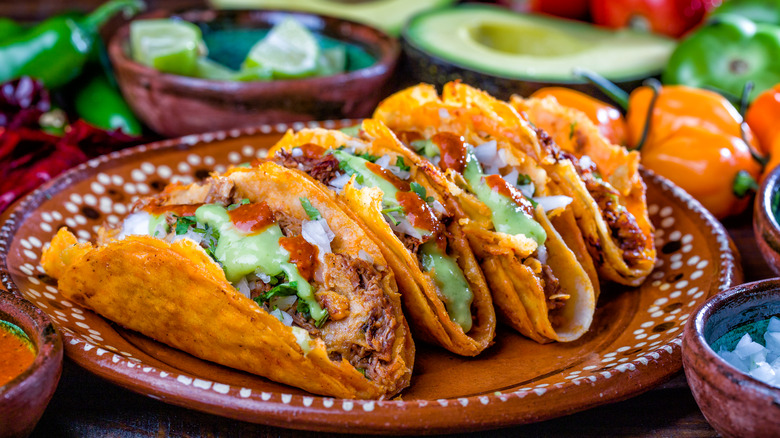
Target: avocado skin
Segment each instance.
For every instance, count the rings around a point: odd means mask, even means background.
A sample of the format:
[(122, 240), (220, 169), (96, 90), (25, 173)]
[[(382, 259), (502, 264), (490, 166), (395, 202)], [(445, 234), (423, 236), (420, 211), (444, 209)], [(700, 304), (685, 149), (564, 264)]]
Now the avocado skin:
[[(430, 54), (416, 47), (413, 42), (404, 36), (401, 41), (404, 58), (403, 64), (409, 76), (410, 83), (417, 83), (421, 82), (433, 84), (441, 91), (444, 84), (451, 81), (460, 80), (464, 83), (480, 89), (502, 100), (507, 100), (511, 95), (515, 94), (525, 97), (542, 88), (553, 86), (562, 86), (582, 92), (604, 101), (611, 102), (610, 98), (594, 85), (587, 82), (579, 82), (563, 83), (559, 81), (541, 81), (501, 77), (480, 72), (459, 66)], [(646, 80), (648, 76), (643, 76), (639, 78), (613, 82), (625, 91), (629, 92), (638, 87)], [(653, 73), (650, 77), (660, 78), (661, 71)]]

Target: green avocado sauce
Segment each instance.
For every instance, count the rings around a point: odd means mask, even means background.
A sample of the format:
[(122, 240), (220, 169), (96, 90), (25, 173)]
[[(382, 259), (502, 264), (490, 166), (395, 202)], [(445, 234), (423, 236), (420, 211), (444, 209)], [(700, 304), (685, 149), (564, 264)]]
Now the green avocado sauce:
[(221, 263), (227, 279), (234, 283), (238, 281), (243, 277), (258, 270), (272, 277), (284, 272), (290, 282), (296, 282), (297, 296), (309, 306), (311, 316), (316, 321), (322, 320), (328, 315), (315, 299), (311, 286), (300, 274), (295, 264), (289, 262), (289, 253), (279, 245), (279, 239), (284, 236), (278, 224), (271, 225), (261, 232), (256, 234), (246, 234), (237, 229), (233, 224), (225, 208), (215, 204), (208, 204), (200, 207), (195, 211), (196, 221), (219, 229), (220, 235), (215, 252), (216, 259)]
[(512, 200), (489, 187), (484, 180), (484, 173), (471, 147), (467, 147), (467, 163), (463, 175), (471, 189), (478, 199), (490, 208), (492, 215), (492, 221), (496, 230), (500, 232), (513, 235), (522, 234), (536, 241), (538, 245), (542, 245), (546, 239), (546, 233), (541, 225), (537, 222)]
[(429, 241), (420, 247), (422, 266), (425, 271), (432, 273), (438, 287), (444, 298), (444, 303), (450, 318), (462, 328), (465, 334), (472, 328), (471, 306), (473, 299), (473, 294), (463, 273), (454, 258), (443, 253), (435, 242)]
[[(471, 329), (472, 323), (470, 308), (473, 298), (473, 294), (462, 271), (453, 258), (444, 254), (432, 240), (421, 246), (420, 251), (423, 269), (431, 274), (437, 286), (444, 297), (445, 306), (451, 319), (462, 327), (465, 333)], [(394, 185), (381, 176), (376, 174), (366, 167), (367, 160), (336, 149), (332, 153), (336, 159), (350, 167), (356, 173), (362, 176), (362, 185), (377, 187), (383, 192), (383, 206), (399, 206), (396, 197), (398, 190)], [(432, 232), (414, 227), (421, 235), (428, 236)]]

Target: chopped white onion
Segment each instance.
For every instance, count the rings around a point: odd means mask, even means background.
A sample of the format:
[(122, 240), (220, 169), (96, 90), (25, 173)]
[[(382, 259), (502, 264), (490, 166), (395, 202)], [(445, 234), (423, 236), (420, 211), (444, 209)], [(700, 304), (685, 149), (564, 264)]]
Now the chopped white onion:
[(343, 189), (345, 185), (350, 181), (350, 175), (346, 173), (339, 173), (336, 177), (329, 182), (329, 185), (339, 190)]
[(335, 235), (328, 225), (326, 220), (323, 218), (315, 221), (304, 221), (302, 224), (302, 230), (301, 235), (307, 242), (318, 247), (320, 255), (331, 252), (330, 242), (334, 239)]
[(449, 113), (446, 109), (442, 108), (440, 108), (438, 112), (439, 118), (445, 120), (450, 118), (450, 114)]
[(780, 319), (772, 317), (769, 322), (767, 330), (763, 335), (766, 346), (754, 341), (749, 334), (745, 334), (739, 341), (732, 352), (722, 347), (718, 354), (721, 358), (739, 370), (770, 385), (780, 387)]
[(434, 211), (442, 215), (446, 215), (447, 213), (446, 208), (438, 200), (434, 200), (431, 206)]
[(545, 212), (565, 207), (572, 202), (572, 198), (567, 196), (561, 195), (556, 195), (554, 196), (536, 197), (532, 199), (540, 205), (541, 205)]
[(434, 165), (438, 167), (440, 163), (441, 158), (439, 155), (433, 156), (435, 157), (430, 158), (430, 160)]
[(394, 231), (403, 233), (408, 235), (416, 239), (421, 240), (422, 236), (412, 225), (406, 218), (398, 219), (398, 225), (393, 224), (395, 223), (390, 222), (390, 226)]
[(548, 257), (548, 253), (545, 245), (539, 245), (536, 250), (536, 257), (539, 262), (546, 265)]
[(258, 269), (254, 271), (254, 274), (258, 279), (267, 284), (271, 282), (271, 277)]
[(579, 161), (580, 167), (586, 169), (591, 167), (592, 166), (596, 167), (595, 166), (595, 164), (591, 158), (587, 155), (582, 155), (579, 159)]
[(484, 165), (489, 165), (498, 159), (497, 148), (497, 142), (494, 140), (492, 140), (475, 147), (474, 150), (475, 155), (480, 163)]
[(375, 161), (375, 164), (383, 168), (387, 168), (390, 164), (391, 159), (391, 155), (386, 154), (381, 157)]
[(292, 326), (293, 320), (293, 319), (290, 315), (285, 312), (284, 312), (277, 308), (268, 313), (274, 316), (281, 321), (284, 325), (288, 326)]
[(299, 147), (297, 147), (293, 149), (291, 154), (293, 158), (294, 157), (299, 157), (303, 156), (303, 150)]
[(194, 232), (191, 228), (184, 234), (178, 235), (174, 235), (171, 243), (181, 240), (185, 239), (189, 239), (199, 245), (204, 239), (204, 235), (199, 233)]
[(357, 149), (361, 149), (365, 147), (364, 143), (362, 141), (355, 139), (346, 140), (344, 152), (351, 154), (354, 154)]
[(518, 184), (517, 184), (519, 176), (519, 170), (515, 168), (511, 168), (513, 169), (508, 173), (507, 174), (502, 176), (503, 179), (508, 183), (516, 188), (519, 188)]
[(277, 307), (283, 311), (287, 311), (289, 309), (294, 305), (298, 298), (296, 295), (291, 295), (287, 296), (278, 296), (274, 297), (269, 301), (269, 305), (273, 308), (273, 307)]
[(373, 257), (363, 249), (360, 249), (358, 253), (358, 257), (367, 262), (373, 264)]
[(517, 187), (524, 196), (528, 198), (532, 198), (535, 192), (535, 186), (532, 181), (528, 184), (522, 185), (518, 185)]
[(238, 291), (248, 298), (251, 298), (251, 293), (246, 277), (242, 277), (234, 286)]
[(122, 228), (116, 239), (123, 239), (130, 235), (149, 235), (149, 226), (152, 216), (147, 212), (141, 211), (128, 215), (125, 219), (122, 225)]
[(410, 171), (405, 170), (401, 170), (400, 167), (396, 166), (388, 166), (387, 169), (388, 170), (392, 173), (399, 178), (403, 180), (407, 180), (409, 179), (411, 174)]

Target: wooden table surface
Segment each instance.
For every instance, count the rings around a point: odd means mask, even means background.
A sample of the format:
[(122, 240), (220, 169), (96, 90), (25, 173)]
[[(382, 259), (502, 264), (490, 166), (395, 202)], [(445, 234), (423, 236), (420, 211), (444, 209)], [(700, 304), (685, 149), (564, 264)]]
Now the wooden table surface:
[[(59, 386), (32, 437), (79, 437), (102, 436), (125, 437), (181, 436), (194, 437), (239, 437), (246, 436), (269, 437), (324, 437), (336, 435), (288, 430), (237, 421), (174, 406), (131, 392), (99, 378), (82, 369), (66, 358)], [(704, 437), (717, 436), (699, 410), (681, 372), (667, 383), (628, 400), (607, 405), (545, 422), (486, 432), (480, 436), (552, 436), (601, 437), (605, 436), (674, 437)], [(774, 276), (759, 254), (753, 236), (750, 212), (724, 222), (740, 252), (746, 282)], [(48, 1), (0, 2), (0, 15), (33, 20), (48, 16), (64, 8), (89, 9), (102, 0), (75, 0), (67, 2)], [(203, 4), (198, 0), (147, 0), (151, 5), (172, 8), (193, 4)]]

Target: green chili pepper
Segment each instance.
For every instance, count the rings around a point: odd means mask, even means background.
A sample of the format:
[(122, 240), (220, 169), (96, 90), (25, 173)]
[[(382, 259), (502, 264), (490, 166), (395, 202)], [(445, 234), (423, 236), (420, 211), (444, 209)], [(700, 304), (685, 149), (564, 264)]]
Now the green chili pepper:
[(99, 27), (119, 11), (138, 12), (144, 5), (141, 0), (111, 0), (83, 18), (74, 18), (72, 14), (55, 16), (20, 34), (0, 42), (0, 83), (24, 76), (29, 76), (39, 79), (49, 88), (57, 88), (67, 83), (78, 75), (89, 56), (95, 42), (99, 37), (98, 33)]
[(752, 82), (755, 87), (749, 97), (750, 101), (762, 92), (780, 82), (780, 27), (758, 24), (739, 16), (722, 14), (681, 42), (671, 56), (662, 78), (665, 84), (680, 84), (702, 88), (709, 88), (724, 92), (729, 95), (740, 96), (747, 82)]
[(718, 7), (711, 12), (710, 17), (717, 17), (725, 14), (742, 16), (756, 23), (765, 23), (780, 26), (780, 3), (776, 0), (730, 0), (724, 2)]
[(20, 34), (25, 31), (25, 27), (19, 24), (13, 20), (9, 18), (5, 17), (0, 17), (0, 43), (5, 40)]
[(141, 123), (137, 119), (119, 91), (110, 84), (108, 78), (102, 74), (98, 74), (88, 80), (88, 81), (77, 93), (74, 100), (75, 110), (80, 118), (97, 127), (107, 130), (113, 130), (119, 128), (126, 134), (136, 136), (141, 135), (142, 131)]

